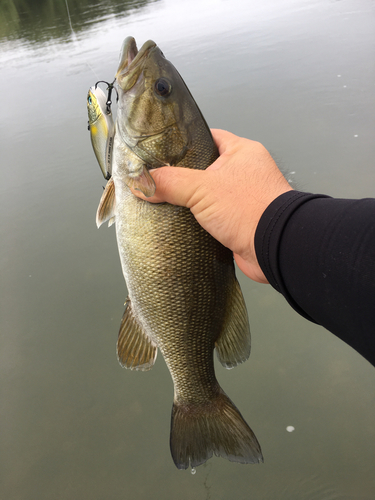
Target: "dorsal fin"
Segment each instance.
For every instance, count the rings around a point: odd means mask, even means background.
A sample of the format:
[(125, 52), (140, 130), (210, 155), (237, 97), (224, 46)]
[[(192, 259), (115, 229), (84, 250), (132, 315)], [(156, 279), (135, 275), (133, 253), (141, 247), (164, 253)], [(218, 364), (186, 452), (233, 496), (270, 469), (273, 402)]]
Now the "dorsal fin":
[(222, 327), (221, 332), (215, 344), (217, 356), (222, 365), (227, 368), (231, 368), (245, 361), (250, 356), (251, 340), (250, 331), (247, 312), (245, 303), (240, 286), (235, 276), (229, 293), (230, 299), (228, 302)]
[(96, 223), (98, 228), (105, 222), (110, 219), (114, 217), (115, 203), (115, 188), (112, 176), (107, 183), (99, 203), (96, 216)]
[(117, 353), (120, 364), (124, 367), (134, 370), (146, 371), (152, 368), (155, 362), (157, 354), (157, 347), (148, 336), (137, 320), (133, 312), (129, 297), (126, 301), (126, 308), (122, 319), (117, 344)]

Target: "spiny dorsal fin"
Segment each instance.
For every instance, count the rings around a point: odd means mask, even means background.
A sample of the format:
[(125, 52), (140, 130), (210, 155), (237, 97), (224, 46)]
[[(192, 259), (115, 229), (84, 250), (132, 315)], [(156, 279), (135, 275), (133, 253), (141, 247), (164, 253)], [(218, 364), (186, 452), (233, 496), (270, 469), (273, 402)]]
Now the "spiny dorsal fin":
[(231, 368), (245, 361), (250, 356), (251, 340), (250, 331), (247, 312), (245, 303), (240, 286), (236, 278), (234, 276), (231, 293), (229, 293), (230, 299), (228, 302), (222, 327), (221, 332), (215, 344), (217, 356), (222, 365), (227, 368)]
[(122, 319), (117, 344), (117, 353), (120, 364), (124, 367), (134, 370), (146, 371), (152, 368), (155, 362), (157, 354), (157, 348), (141, 327), (134, 315), (129, 297), (126, 302), (126, 308)]
[(115, 188), (112, 176), (107, 183), (99, 203), (96, 216), (96, 223), (98, 228), (105, 222), (110, 219), (114, 217), (115, 203)]

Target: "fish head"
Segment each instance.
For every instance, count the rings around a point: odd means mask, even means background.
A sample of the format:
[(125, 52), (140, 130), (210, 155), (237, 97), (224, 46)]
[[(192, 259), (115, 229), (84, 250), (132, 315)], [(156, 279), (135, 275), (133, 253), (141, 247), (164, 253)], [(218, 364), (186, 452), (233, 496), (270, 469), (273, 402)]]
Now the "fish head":
[(193, 99), (182, 78), (172, 64), (166, 59), (158, 46), (152, 40), (145, 42), (139, 52), (134, 38), (128, 37), (124, 41), (120, 55), (119, 67), (116, 75), (119, 97), (117, 119), (117, 128), (126, 144), (151, 167), (155, 168), (167, 164), (176, 164), (184, 155), (191, 141), (189, 130), (199, 111)]

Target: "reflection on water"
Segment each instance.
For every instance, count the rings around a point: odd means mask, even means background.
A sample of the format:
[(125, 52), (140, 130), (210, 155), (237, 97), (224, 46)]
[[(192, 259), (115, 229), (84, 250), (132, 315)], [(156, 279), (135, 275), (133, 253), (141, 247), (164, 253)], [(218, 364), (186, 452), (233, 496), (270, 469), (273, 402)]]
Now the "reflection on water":
[(262, 141), (301, 189), (351, 197), (374, 196), (374, 99), (373, 88), (374, 6), (372, 0), (334, 2), (302, 0), (253, 2), (214, 0), (140, 2), (68, 1), (73, 30), (78, 36), (72, 39), (65, 1), (3, 1), (0, 5), (0, 90), (2, 97), (1, 143), (0, 294), (0, 422), (0, 497), (10, 499), (143, 498), (300, 500), (327, 499), (375, 499), (375, 458), (375, 370), (357, 354), (323, 329), (298, 317), (274, 290), (240, 277), (250, 317), (253, 339), (252, 355), (246, 364), (228, 372), (217, 366), (218, 379), (240, 408), (261, 441), (266, 463), (259, 466), (242, 466), (214, 458), (194, 475), (175, 470), (168, 447), (172, 384), (161, 355), (149, 373), (123, 371), (116, 361), (115, 344), (126, 295), (113, 228), (96, 230), (95, 213), (102, 191), (103, 178), (92, 151), (87, 127), (86, 90), (99, 79), (112, 80), (124, 36), (135, 35), (139, 46), (148, 39), (154, 39), (183, 76), (209, 124)]
[(105, 2), (101, 0), (56, 0), (52, 2), (48, 0), (3, 0), (0, 4), (0, 39), (17, 40), (21, 39), (33, 43), (42, 43), (54, 38), (65, 40), (69, 38), (72, 29), (76, 32), (85, 31), (91, 23), (103, 22), (111, 16), (125, 16), (126, 12), (141, 8), (147, 4), (158, 0), (109, 0)]

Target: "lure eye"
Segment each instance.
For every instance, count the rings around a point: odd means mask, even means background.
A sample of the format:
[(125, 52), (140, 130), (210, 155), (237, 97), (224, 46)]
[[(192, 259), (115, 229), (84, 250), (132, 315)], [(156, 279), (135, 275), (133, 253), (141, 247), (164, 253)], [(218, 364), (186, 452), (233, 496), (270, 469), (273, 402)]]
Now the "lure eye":
[(91, 96), (88, 96), (88, 102), (91, 106), (92, 103), (92, 99)]
[(166, 79), (162, 78), (159, 78), (155, 83), (154, 87), (156, 94), (160, 96), (165, 97), (169, 96), (172, 90), (172, 86), (170, 84)]

